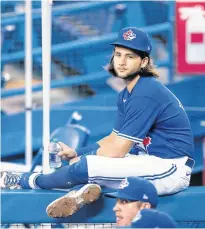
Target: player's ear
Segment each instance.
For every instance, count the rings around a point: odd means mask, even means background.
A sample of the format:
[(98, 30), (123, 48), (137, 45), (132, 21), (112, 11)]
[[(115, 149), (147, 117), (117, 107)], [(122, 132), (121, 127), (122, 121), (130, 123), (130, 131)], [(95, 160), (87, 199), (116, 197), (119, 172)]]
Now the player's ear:
[(148, 65), (149, 61), (149, 57), (146, 57), (142, 59), (141, 68), (144, 68)]
[(147, 202), (143, 202), (141, 206), (141, 210), (144, 209), (150, 209), (151, 208), (151, 204)]

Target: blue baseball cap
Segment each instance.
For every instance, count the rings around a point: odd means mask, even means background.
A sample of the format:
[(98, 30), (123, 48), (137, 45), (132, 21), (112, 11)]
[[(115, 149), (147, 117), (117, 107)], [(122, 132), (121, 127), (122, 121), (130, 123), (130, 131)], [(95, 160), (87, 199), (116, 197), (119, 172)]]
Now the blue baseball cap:
[(152, 209), (144, 209), (140, 211), (133, 220), (131, 226), (131, 228), (175, 228), (177, 227), (176, 223), (168, 214)]
[(127, 28), (123, 28), (118, 34), (118, 37), (116, 41), (116, 42), (110, 44), (112, 45), (116, 45), (123, 46), (123, 47), (139, 51), (141, 51), (145, 52), (149, 54), (151, 53), (152, 47), (150, 39), (147, 33), (143, 32), (143, 31), (138, 29), (135, 27), (125, 27)]
[(147, 202), (151, 204), (153, 208), (157, 206), (158, 198), (157, 191), (155, 187), (150, 181), (143, 179), (139, 177), (127, 177), (129, 178), (125, 178), (120, 184), (119, 188), (117, 192), (109, 193), (105, 194), (105, 196), (112, 197), (113, 197), (126, 200), (135, 201)]

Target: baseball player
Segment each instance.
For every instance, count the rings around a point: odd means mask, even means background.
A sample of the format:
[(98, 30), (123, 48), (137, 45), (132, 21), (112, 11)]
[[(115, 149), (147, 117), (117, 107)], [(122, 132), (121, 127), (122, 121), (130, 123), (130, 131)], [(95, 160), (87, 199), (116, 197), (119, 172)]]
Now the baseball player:
[(117, 198), (117, 200), (113, 210), (115, 213), (117, 226), (120, 227), (130, 226), (136, 215), (143, 209), (147, 209), (156, 208), (158, 200), (157, 190), (156, 189), (152, 183), (142, 178), (136, 177), (128, 177), (123, 180), (120, 184), (118, 191), (114, 193), (110, 193), (104, 194), (109, 197), (113, 197)]
[(176, 222), (167, 214), (164, 213), (153, 209), (144, 209), (140, 211), (133, 220), (131, 226), (131, 228), (177, 228)]
[[(150, 181), (154, 184), (159, 195), (175, 193), (184, 190), (189, 186), (191, 173), (194, 163), (192, 156), (194, 148), (190, 123), (181, 103), (176, 96), (157, 80), (158, 75), (152, 64), (150, 57), (152, 46), (148, 34), (134, 27), (128, 27), (121, 30), (116, 41), (111, 45), (114, 47), (108, 70), (114, 76), (125, 80), (126, 86), (119, 94), (117, 104), (118, 110), (115, 124), (113, 130), (109, 135), (92, 145), (75, 150), (63, 144), (63, 151), (59, 154), (65, 159), (71, 159), (71, 165), (63, 167), (51, 174), (26, 173), (21, 175), (5, 172), (2, 173), (2, 187), (12, 188), (17, 185), (23, 188), (42, 188), (46, 189), (59, 188), (69, 188), (79, 184), (88, 184), (76, 192), (73, 198), (82, 199), (82, 202), (72, 201), (72, 206), (68, 204), (72, 211), (56, 212), (54, 217), (72, 215), (81, 205), (91, 202), (98, 198), (100, 191), (100, 186), (112, 187), (117, 189), (123, 178), (131, 176), (141, 177)], [(53, 206), (60, 204), (69, 198), (69, 193), (66, 197), (62, 197), (62, 201), (55, 202)]]

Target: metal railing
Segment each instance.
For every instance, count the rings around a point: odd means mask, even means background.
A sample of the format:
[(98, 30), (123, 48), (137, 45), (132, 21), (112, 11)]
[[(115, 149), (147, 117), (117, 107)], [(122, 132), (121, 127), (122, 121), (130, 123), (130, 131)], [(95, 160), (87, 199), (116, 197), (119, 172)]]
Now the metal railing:
[[(174, 56), (173, 52), (174, 32), (173, 26), (174, 14), (174, 9), (175, 3), (170, 1), (169, 4), (169, 18), (168, 22), (163, 23), (150, 26), (140, 28), (150, 35), (156, 35), (164, 32), (168, 32), (168, 44), (167, 48), (168, 54), (168, 59), (163, 61), (156, 61), (155, 64), (159, 67), (166, 67), (168, 70), (168, 83), (173, 82), (174, 78)], [(52, 46), (51, 51), (52, 55), (59, 53), (66, 52), (78, 51), (83, 50), (83, 51), (98, 50), (99, 47), (104, 47), (115, 40), (117, 36), (117, 33), (112, 33), (102, 36), (96, 36), (89, 39), (80, 39), (75, 41), (58, 44)], [(52, 15), (59, 15), (64, 12), (72, 14), (76, 14), (93, 8), (97, 8), (104, 7), (109, 5), (116, 4), (116, 2), (105, 2), (101, 3), (88, 3), (83, 6), (75, 6), (71, 8), (70, 4), (66, 5), (57, 7), (53, 10)], [(8, 55), (3, 53), (2, 57), (2, 65), (11, 62), (19, 61), (24, 59), (25, 55), (24, 50), (19, 52), (12, 53)], [(9, 18), (2, 18), (2, 26), (10, 23), (17, 23), (24, 20), (24, 14)], [(59, 82), (64, 82), (65, 84), (70, 86), (77, 79), (78, 84), (86, 82), (86, 77), (91, 77), (81, 75), (79, 78), (72, 79), (72, 78), (60, 81)], [(12, 90), (13, 92), (3, 89), (1, 97), (4, 98), (8, 96), (17, 95), (24, 93), (24, 88), (20, 89)], [(32, 53), (33, 57), (42, 56), (42, 48), (35, 48)], [(40, 10), (36, 9), (33, 13), (33, 19), (40, 19)], [(42, 86), (33, 86), (33, 91), (42, 90)], [(52, 85), (59, 85), (57, 81), (53, 81)], [(97, 76), (92, 78), (96, 81)], [(71, 83), (68, 84), (69, 80)], [(82, 80), (79, 79), (82, 78)]]
[[(73, 15), (88, 11), (89, 10), (95, 9), (96, 10), (103, 7), (107, 7), (110, 6), (115, 5), (119, 2), (113, 1), (104, 1), (106, 2), (101, 2), (93, 3), (95, 2), (81, 4), (79, 5), (81, 6), (68, 4), (60, 6), (56, 6), (52, 11), (52, 16), (58, 16), (63, 14), (64, 13), (68, 14)], [(5, 13), (5, 15), (2, 15), (1, 22), (1, 26), (3, 26), (11, 24), (15, 24), (24, 22), (25, 18), (25, 14), (23, 13), (17, 14), (16, 16), (16, 13), (12, 16), (11, 12), (8, 17)], [(40, 8), (38, 9), (33, 9), (32, 12), (32, 20), (41, 19), (41, 10)]]

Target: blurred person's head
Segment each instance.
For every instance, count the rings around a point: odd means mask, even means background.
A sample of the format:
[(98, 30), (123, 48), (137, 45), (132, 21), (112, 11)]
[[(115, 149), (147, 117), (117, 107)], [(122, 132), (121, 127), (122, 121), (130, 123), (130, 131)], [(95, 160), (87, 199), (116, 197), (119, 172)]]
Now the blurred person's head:
[(145, 77), (158, 77), (158, 74), (154, 67), (150, 58), (150, 54), (152, 49), (152, 46), (148, 34), (134, 27), (128, 27), (121, 30), (118, 35), (116, 42), (112, 43), (114, 47), (114, 51), (107, 69), (113, 76), (121, 78), (125, 80), (131, 81), (138, 75)]
[(176, 223), (172, 218), (172, 217), (165, 213), (152, 209), (144, 209), (137, 213), (137, 214), (133, 220), (131, 226), (131, 228), (177, 228)]
[(150, 182), (144, 179), (136, 177), (128, 177), (122, 181), (117, 192), (111, 193), (106, 194), (106, 196), (113, 197), (117, 198), (117, 200), (113, 210), (115, 213), (117, 226), (123, 227), (124, 226), (129, 226), (131, 223), (133, 219), (140, 210), (145, 209), (155, 208), (157, 206), (158, 198), (157, 191), (153, 184)]

